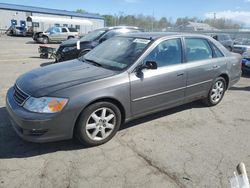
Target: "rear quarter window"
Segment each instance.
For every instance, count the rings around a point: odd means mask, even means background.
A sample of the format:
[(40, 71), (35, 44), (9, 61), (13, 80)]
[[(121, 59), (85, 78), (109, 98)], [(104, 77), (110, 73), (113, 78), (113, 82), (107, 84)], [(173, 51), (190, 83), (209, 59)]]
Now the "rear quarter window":
[(71, 32), (78, 32), (77, 29), (73, 28), (69, 28), (67, 29)]
[(196, 38), (187, 38), (185, 39), (186, 47), (186, 58), (188, 62), (190, 62), (204, 60), (213, 58), (213, 55), (212, 50), (207, 40), (206, 39)]
[(213, 58), (225, 57), (224, 56), (224, 55), (214, 43), (210, 42), (210, 44), (213, 50)]

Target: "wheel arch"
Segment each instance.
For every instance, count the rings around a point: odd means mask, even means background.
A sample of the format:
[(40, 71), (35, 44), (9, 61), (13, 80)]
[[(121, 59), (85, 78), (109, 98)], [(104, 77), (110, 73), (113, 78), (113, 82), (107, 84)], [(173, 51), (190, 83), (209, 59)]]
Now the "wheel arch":
[(47, 38), (48, 40), (48, 44), (51, 40), (50, 37), (48, 35), (44, 35), (44, 34), (40, 37), (43, 38)]
[(229, 78), (228, 74), (224, 73), (223, 73), (218, 77), (221, 77), (225, 79), (226, 83), (226, 89), (228, 89), (229, 85)]
[(89, 106), (95, 103), (100, 102), (109, 102), (117, 106), (119, 109), (121, 113), (121, 123), (122, 125), (125, 121), (126, 117), (126, 112), (124, 107), (120, 101), (114, 98), (110, 97), (104, 97), (102, 98), (101, 98), (94, 100), (89, 103), (82, 109), (78, 115), (74, 125), (73, 131), (73, 135), (75, 133), (76, 129), (77, 126), (76, 126), (78, 122), (83, 111)]
[(73, 35), (69, 35), (67, 39), (75, 38)]

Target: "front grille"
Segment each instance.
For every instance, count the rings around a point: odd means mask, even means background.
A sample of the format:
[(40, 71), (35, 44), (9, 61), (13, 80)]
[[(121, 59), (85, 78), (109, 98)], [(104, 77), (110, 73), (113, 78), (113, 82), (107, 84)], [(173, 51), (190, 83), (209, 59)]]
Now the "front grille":
[(24, 92), (20, 89), (19, 89), (17, 85), (15, 85), (14, 88), (14, 98), (17, 104), (19, 105), (23, 105), (25, 101), (29, 98), (29, 95)]

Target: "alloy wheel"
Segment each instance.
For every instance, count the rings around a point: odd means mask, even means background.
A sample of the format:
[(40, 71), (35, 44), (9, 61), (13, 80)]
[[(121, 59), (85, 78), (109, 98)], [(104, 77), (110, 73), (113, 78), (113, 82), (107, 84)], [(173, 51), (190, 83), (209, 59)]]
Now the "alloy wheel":
[(116, 123), (116, 116), (114, 112), (114, 111), (109, 108), (105, 107), (98, 109), (91, 114), (88, 119), (85, 128), (85, 130), (89, 139), (96, 141), (101, 141), (108, 137), (113, 131), (115, 127)]
[(223, 96), (224, 92), (224, 83), (220, 80), (218, 80), (214, 85), (211, 91), (210, 98), (212, 102), (216, 104), (217, 103), (220, 101)]

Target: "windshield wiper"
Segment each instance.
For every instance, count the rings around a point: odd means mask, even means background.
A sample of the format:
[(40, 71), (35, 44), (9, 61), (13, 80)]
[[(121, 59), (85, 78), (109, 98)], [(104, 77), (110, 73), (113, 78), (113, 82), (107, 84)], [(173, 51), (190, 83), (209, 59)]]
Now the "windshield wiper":
[(103, 65), (95, 61), (90, 59), (85, 59), (84, 57), (84, 60), (89, 62), (95, 65), (95, 66), (102, 67)]

